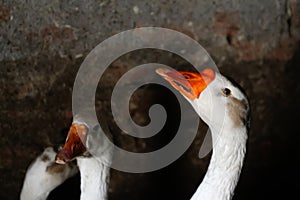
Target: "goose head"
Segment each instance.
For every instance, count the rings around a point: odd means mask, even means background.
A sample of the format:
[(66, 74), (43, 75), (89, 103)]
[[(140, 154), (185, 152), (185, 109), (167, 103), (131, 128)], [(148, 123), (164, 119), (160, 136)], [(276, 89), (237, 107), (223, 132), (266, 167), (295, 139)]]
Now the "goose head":
[(112, 152), (112, 143), (110, 143), (109, 139), (111, 136), (107, 125), (100, 126), (96, 121), (90, 120), (90, 115), (78, 114), (74, 116), (72, 125), (71, 125), (64, 145), (62, 149), (57, 153), (56, 158), (56, 163), (63, 164), (67, 162), (75, 159), (78, 157), (90, 157), (91, 155), (95, 156), (103, 162), (110, 163), (110, 159)]
[(231, 129), (240, 127), (247, 126), (249, 106), (247, 98), (235, 84), (219, 73), (211, 69), (207, 68), (200, 72), (201, 73), (195, 72), (178, 71), (165, 68), (160, 68), (155, 71), (166, 80), (187, 99), (204, 122), (212, 129), (222, 130), (225, 126)]

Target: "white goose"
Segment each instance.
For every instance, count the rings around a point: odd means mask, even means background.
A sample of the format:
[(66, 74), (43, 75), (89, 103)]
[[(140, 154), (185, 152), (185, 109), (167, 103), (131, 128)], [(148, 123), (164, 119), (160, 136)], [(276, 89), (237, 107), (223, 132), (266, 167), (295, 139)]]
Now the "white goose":
[[(60, 164), (64, 164), (76, 158), (78, 166), (80, 171), (81, 179), (81, 193), (80, 200), (107, 200), (107, 193), (110, 171), (109, 164), (112, 158), (112, 151), (110, 147), (100, 142), (100, 145), (98, 142), (101, 135), (98, 129), (92, 128), (94, 129), (89, 128), (87, 124), (82, 119), (78, 119), (79, 117), (75, 115), (73, 122), (71, 126), (64, 146), (58, 153), (56, 157), (56, 162)], [(101, 156), (97, 157), (97, 158), (89, 154), (87, 150), (88, 147), (98, 148), (97, 150), (101, 151)]]
[(191, 199), (194, 200), (228, 200), (232, 198), (236, 186), (240, 175), (246, 150), (246, 146), (249, 117), (249, 106), (248, 101), (245, 95), (225, 77), (211, 69), (204, 69), (201, 73), (181, 72), (162, 68), (155, 71), (165, 79), (188, 100), (198, 114), (209, 127), (211, 129), (213, 142), (213, 152), (207, 172), (201, 184)]
[(21, 200), (46, 200), (50, 192), (70, 177), (74, 176), (78, 171), (77, 166), (71, 162), (65, 165), (60, 165), (55, 163), (55, 159), (56, 153), (52, 147), (47, 147), (41, 155), (36, 158), (29, 167), (27, 171), (21, 192), (20, 197)]

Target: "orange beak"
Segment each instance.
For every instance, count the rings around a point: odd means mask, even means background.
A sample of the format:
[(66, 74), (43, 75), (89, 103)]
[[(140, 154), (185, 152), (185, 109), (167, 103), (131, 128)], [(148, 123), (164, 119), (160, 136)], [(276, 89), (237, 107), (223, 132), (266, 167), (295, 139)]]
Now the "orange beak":
[(215, 72), (211, 69), (208, 68), (204, 69), (201, 73), (178, 71), (164, 68), (160, 68), (155, 71), (160, 75), (166, 80), (177, 90), (183, 95), (193, 101), (194, 99), (199, 98), (200, 95), (202, 91), (206, 88), (208, 84), (214, 80), (215, 76)]
[(65, 163), (74, 159), (79, 156), (80, 156), (87, 151), (86, 147), (84, 145), (86, 141), (88, 129), (85, 125), (73, 124), (72, 125), (68, 133), (68, 134), (64, 147), (57, 153), (56, 158), (56, 163), (61, 164), (65, 164)]

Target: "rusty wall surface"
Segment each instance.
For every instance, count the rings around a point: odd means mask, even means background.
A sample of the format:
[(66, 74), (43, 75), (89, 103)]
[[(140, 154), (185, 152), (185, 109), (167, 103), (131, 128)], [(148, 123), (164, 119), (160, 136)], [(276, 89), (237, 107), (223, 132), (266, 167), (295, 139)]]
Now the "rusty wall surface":
[[(1, 48), (0, 60), (15, 60), (37, 56), (44, 53), (51, 57), (58, 55), (62, 57), (84, 55), (100, 42), (112, 35), (131, 28), (146, 26), (157, 26), (175, 29), (185, 32), (196, 39), (220, 61), (231, 57), (239, 61), (253, 61), (265, 58), (273, 58), (284, 60), (291, 58), (291, 48), (293, 41), (299, 34), (299, 3), (295, 0), (289, 0), (263, 1), (259, 0), (247, 1), (212, 1), (208, 0), (200, 1), (119, 1), (71, 1), (65, 2), (40, 0), (42, 1), (5, 1), (1, 3), (0, 11), (1, 31)], [(283, 47), (286, 52), (279, 52)]]
[[(63, 143), (72, 118), (71, 103), (72, 88), (78, 68), (87, 54), (99, 43), (109, 37), (122, 31), (137, 27), (154, 26), (169, 28), (185, 33), (198, 41), (209, 52), (222, 72), (236, 80), (246, 91), (252, 107), (252, 124), (248, 145), (248, 152), (240, 181), (236, 191), (235, 199), (266, 199), (287, 198), (299, 187), (299, 183), (291, 184), (292, 179), (300, 179), (297, 150), (297, 118), (300, 87), (298, 83), (300, 48), (299, 42), (300, 24), (300, 2), (295, 0), (282, 0), (224, 1), (220, 0), (184, 1), (118, 1), (114, 0), (100, 1), (59, 1), (33, 0), (27, 1), (0, 1), (0, 199), (17, 199), (27, 167), (34, 158), (47, 146), (57, 146)], [(109, 199), (188, 199), (200, 182), (209, 161), (209, 157), (200, 160), (196, 157), (203, 138), (201, 134), (206, 127), (200, 127), (200, 133), (191, 147), (180, 159), (170, 166), (157, 172), (142, 174), (129, 174), (112, 170), (112, 174), (109, 192)], [(109, 114), (109, 92), (120, 76), (134, 66), (143, 62), (160, 61), (173, 67), (182, 67), (184, 62), (161, 52), (144, 52), (126, 55), (113, 63), (102, 82), (102, 89), (95, 105)], [(147, 87), (136, 93), (131, 106), (131, 113), (138, 123), (145, 124), (148, 119), (145, 106), (157, 101), (173, 108), (161, 95), (167, 92), (155, 87)], [(116, 144), (132, 151), (146, 151), (170, 140), (163, 137), (150, 141), (137, 140), (126, 136), (116, 127), (110, 114), (104, 117), (114, 133)], [(79, 189), (78, 176), (50, 198), (61, 199), (68, 195), (78, 199)]]

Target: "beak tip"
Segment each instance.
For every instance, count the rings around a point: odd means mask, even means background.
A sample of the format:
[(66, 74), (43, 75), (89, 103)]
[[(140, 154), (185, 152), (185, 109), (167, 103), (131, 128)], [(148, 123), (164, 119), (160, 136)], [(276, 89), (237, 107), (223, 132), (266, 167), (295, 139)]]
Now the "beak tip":
[(55, 162), (58, 164), (66, 164), (66, 162), (65, 161), (60, 159), (56, 159)]
[(55, 158), (55, 162), (58, 164), (64, 164), (72, 159), (68, 158), (70, 157), (68, 153), (63, 149), (64, 150), (60, 150), (57, 154)]

